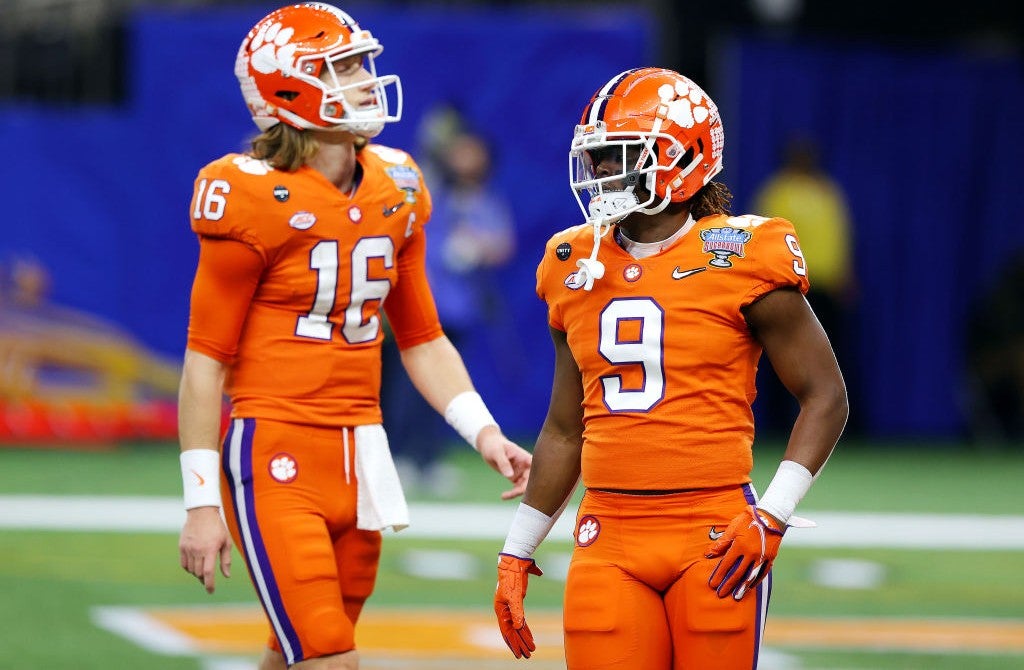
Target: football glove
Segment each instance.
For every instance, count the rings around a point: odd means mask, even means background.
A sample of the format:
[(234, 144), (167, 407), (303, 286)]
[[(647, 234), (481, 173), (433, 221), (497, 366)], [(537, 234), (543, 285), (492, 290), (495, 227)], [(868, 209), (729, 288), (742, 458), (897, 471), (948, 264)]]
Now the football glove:
[(529, 573), (540, 577), (543, 573), (533, 559), (526, 559), (503, 553), (498, 556), (498, 580), (494, 600), (494, 607), (502, 637), (516, 658), (529, 658), (535, 647), (532, 633), (526, 623), (524, 609), (524, 600), (526, 595)]
[(753, 506), (749, 506), (734, 518), (720, 538), (707, 547), (705, 558), (721, 557), (709, 580), (709, 585), (721, 599), (731, 595), (737, 602), (757, 586), (769, 572), (776, 557), (786, 528), (765, 513)]

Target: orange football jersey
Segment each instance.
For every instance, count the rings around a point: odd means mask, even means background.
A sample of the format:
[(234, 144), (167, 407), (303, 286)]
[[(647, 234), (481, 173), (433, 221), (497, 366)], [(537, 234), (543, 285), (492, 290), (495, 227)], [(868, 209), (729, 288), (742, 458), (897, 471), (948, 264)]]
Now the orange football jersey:
[(568, 229), (550, 238), (537, 271), (537, 294), (547, 302), (550, 326), (566, 333), (569, 346), (582, 374), (584, 415), (583, 482), (589, 488), (654, 490), (706, 488), (749, 483), (754, 425), (750, 404), (755, 398), (755, 376), (762, 349), (749, 330), (741, 309), (773, 289), (791, 285), (805, 294), (809, 286), (805, 264), (794, 229), (786, 219), (718, 215), (703, 218), (670, 247), (644, 259), (635, 259), (615, 242), (614, 229), (602, 238), (598, 257), (605, 265), (605, 275), (587, 292), (578, 280), (576, 260), (588, 257), (593, 248), (593, 228), (588, 224)]
[[(325, 426), (350, 426), (380, 422), (380, 351), (384, 330), (380, 312), (386, 300), (389, 322), (402, 348), (431, 340), (443, 334), (425, 274), (425, 244), (423, 228), (431, 213), (431, 201), (418, 167), (406, 152), (371, 144), (358, 154), (363, 176), (354, 193), (343, 194), (320, 173), (307, 165), (293, 172), (280, 171), (247, 155), (230, 154), (205, 166), (198, 174), (191, 206), (192, 227), (201, 240), (200, 265), (192, 293), (188, 346), (230, 365), (226, 385), (236, 417), (258, 417)], [(228, 267), (204, 268), (205, 250), (213, 260), (217, 239), (237, 240), (253, 250)], [(249, 302), (235, 297), (247, 280), (253, 294)]]

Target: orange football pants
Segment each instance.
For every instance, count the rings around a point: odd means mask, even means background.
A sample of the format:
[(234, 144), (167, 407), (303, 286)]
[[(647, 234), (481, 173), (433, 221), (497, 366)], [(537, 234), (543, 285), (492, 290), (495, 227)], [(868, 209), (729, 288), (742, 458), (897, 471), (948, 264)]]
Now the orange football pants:
[(753, 670), (756, 666), (771, 586), (771, 575), (739, 603), (728, 597), (721, 600), (707, 584), (718, 559), (707, 559), (702, 556), (716, 533), (724, 530), (735, 515), (755, 501), (755, 493), (747, 486), (656, 495), (632, 495), (587, 489), (577, 515), (576, 542), (566, 582), (563, 625), (568, 670)]
[(268, 420), (233, 419), (224, 438), (222, 454), (222, 494), (225, 516), (233, 539), (244, 560), (271, 627), (269, 646), (283, 654), (288, 665), (311, 658), (345, 652), (354, 649), (354, 627), (364, 603), (374, 588), (382, 542), (381, 532), (356, 529), (355, 443), (352, 429), (327, 429)]

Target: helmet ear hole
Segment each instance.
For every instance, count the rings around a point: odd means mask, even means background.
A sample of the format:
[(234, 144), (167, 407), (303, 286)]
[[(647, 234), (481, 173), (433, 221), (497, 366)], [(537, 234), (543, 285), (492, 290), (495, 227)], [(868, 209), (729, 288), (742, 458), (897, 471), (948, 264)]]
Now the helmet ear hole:
[(693, 146), (687, 148), (677, 165), (688, 166), (692, 161), (695, 154)]

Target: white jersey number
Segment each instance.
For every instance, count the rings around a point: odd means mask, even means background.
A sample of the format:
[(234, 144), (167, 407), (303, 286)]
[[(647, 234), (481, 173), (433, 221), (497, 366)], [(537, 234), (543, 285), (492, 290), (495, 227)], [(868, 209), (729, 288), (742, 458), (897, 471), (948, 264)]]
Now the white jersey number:
[(648, 411), (664, 398), (665, 388), (664, 357), (664, 312), (656, 302), (649, 298), (613, 299), (600, 314), (599, 352), (612, 365), (642, 365), (644, 381), (640, 389), (624, 389), (621, 375), (616, 374), (601, 376), (604, 393), (604, 403), (611, 412)]
[[(383, 302), (390, 290), (390, 281), (386, 279), (369, 279), (368, 272), (370, 258), (382, 258), (385, 268), (391, 269), (394, 261), (394, 246), (390, 237), (360, 238), (352, 250), (350, 260), (351, 273), (350, 282), (351, 290), (344, 313), (344, 320), (340, 330), (347, 343), (354, 344), (373, 341), (379, 333), (380, 320), (376, 313), (364, 322), (363, 313), (365, 304), (369, 301)], [(295, 331), (298, 336), (324, 340), (331, 340), (333, 325), (329, 317), (335, 305), (338, 282), (338, 242), (334, 240), (322, 240), (315, 245), (310, 253), (310, 268), (317, 272), (317, 285), (313, 307), (308, 313), (298, 318)]]
[(204, 178), (199, 183), (194, 201), (194, 208), (192, 215), (194, 219), (204, 218), (213, 221), (219, 220), (223, 217), (227, 202), (225, 196), (232, 190), (228, 181), (221, 179), (215, 179), (211, 182)]
[(791, 234), (786, 234), (785, 241), (790, 252), (798, 259), (793, 261), (792, 265), (795, 273), (800, 276), (805, 276), (807, 272), (806, 262), (797, 240), (795, 236)]

